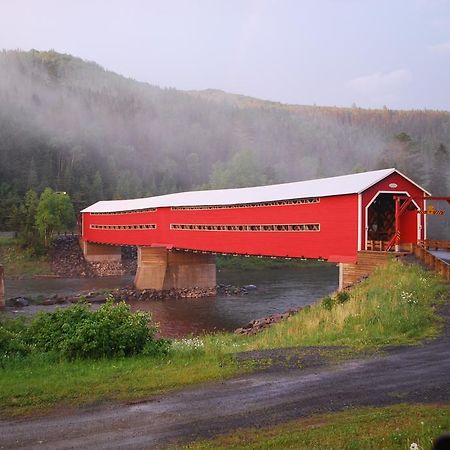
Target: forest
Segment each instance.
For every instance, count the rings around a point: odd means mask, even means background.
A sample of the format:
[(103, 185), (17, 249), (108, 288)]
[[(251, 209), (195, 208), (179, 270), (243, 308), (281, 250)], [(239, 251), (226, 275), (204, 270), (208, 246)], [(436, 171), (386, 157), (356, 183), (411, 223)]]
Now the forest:
[[(380, 168), (396, 167), (436, 195), (449, 195), (450, 185), (450, 112), (426, 110), (399, 111), (390, 109), (370, 110), (355, 106), (346, 108), (281, 104), (215, 90), (185, 91), (155, 86), (124, 77), (104, 69), (96, 63), (53, 51), (4, 51), (0, 52), (0, 230), (14, 229), (14, 212), (23, 202), (26, 194), (31, 188), (39, 194), (49, 187), (55, 191), (69, 193), (75, 212), (99, 200), (149, 196), (194, 189), (253, 186), (345, 174)], [(448, 214), (440, 223), (439, 229), (449, 228)]]

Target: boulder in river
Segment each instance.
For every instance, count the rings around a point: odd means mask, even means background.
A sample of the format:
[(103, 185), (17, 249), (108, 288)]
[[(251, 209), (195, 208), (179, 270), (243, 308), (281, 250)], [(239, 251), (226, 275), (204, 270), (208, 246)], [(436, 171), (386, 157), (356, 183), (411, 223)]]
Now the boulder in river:
[(28, 298), (19, 296), (20, 297), (16, 297), (8, 299), (7, 303), (9, 306), (16, 307), (24, 307), (29, 306), (30, 302)]

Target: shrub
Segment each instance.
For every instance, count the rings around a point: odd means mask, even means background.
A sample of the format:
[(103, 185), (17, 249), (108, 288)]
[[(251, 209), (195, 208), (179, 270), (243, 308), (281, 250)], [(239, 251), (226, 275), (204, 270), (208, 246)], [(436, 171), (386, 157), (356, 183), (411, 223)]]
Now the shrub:
[(0, 356), (2, 363), (7, 358), (17, 356), (23, 356), (27, 354), (31, 351), (31, 347), (29, 346), (24, 338), (26, 331), (26, 326), (24, 322), (19, 320), (6, 320), (0, 322)]
[(340, 304), (342, 304), (346, 302), (350, 299), (350, 295), (348, 292), (344, 291), (339, 291), (336, 295), (336, 302)]
[(97, 358), (119, 356), (127, 356), (141, 353), (147, 345), (147, 352), (154, 354), (166, 351), (164, 345), (154, 340), (156, 328), (148, 325), (151, 318), (150, 314), (141, 312), (132, 313), (129, 306), (123, 301), (116, 305), (110, 300), (96, 311), (91, 311), (87, 304), (80, 304), (67, 308), (62, 308), (50, 313), (41, 313), (32, 320), (28, 333), (29, 340), (33, 342), (38, 350), (44, 352), (54, 351), (69, 359), (78, 358)]
[(334, 304), (334, 300), (329, 296), (323, 298), (321, 304), (323, 308), (329, 311), (333, 308)]
[(141, 353), (144, 356), (148, 356), (152, 357), (159, 356), (164, 356), (168, 355), (171, 347), (171, 341), (164, 339), (159, 339), (157, 340), (151, 340), (146, 343)]

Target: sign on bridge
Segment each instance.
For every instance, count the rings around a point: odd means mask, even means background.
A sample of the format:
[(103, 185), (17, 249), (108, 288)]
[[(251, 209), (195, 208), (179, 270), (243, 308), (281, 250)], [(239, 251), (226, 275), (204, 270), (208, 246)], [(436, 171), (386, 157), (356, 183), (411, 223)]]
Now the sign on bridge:
[(426, 210), (418, 210), (419, 215), (420, 214), (437, 215), (444, 215), (446, 211), (442, 210), (436, 210), (433, 205), (429, 205)]

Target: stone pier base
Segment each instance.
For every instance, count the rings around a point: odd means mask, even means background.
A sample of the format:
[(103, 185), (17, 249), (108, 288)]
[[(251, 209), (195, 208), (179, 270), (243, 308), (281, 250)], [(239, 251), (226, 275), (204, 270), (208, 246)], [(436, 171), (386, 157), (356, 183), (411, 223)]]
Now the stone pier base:
[(110, 262), (112, 261), (117, 262), (121, 261), (121, 247), (119, 246), (110, 245), (93, 243), (82, 240), (80, 240), (80, 245), (82, 249), (86, 261), (91, 262)]
[(172, 289), (180, 289), (197, 287), (202, 288), (211, 288), (216, 286), (216, 272), (215, 257), (211, 255), (168, 250), (164, 247), (138, 247), (138, 261), (137, 270), (134, 282), (136, 288), (140, 290), (147, 289), (165, 290)]

